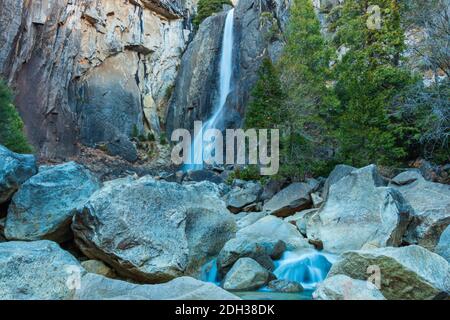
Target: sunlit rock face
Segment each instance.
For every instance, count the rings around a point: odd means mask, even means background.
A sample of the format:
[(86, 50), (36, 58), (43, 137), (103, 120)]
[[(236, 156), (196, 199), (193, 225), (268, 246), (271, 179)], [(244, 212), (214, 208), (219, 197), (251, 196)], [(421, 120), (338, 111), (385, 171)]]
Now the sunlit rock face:
[(124, 1), (119, 0), (41, 1), (27, 1), (5, 0), (0, 9), (0, 47), (0, 75), (7, 79), (16, 92), (16, 103), (24, 120), (29, 138), (43, 156), (63, 158), (77, 153), (77, 142), (92, 145), (105, 144), (110, 153), (119, 155), (129, 160), (135, 160), (136, 153), (129, 141), (130, 133), (135, 125), (140, 132), (151, 130), (158, 134), (160, 130), (160, 119), (164, 114), (169, 92), (174, 83), (181, 55), (189, 38), (189, 27), (185, 19), (189, 12), (180, 1), (154, 0), (142, 0)]

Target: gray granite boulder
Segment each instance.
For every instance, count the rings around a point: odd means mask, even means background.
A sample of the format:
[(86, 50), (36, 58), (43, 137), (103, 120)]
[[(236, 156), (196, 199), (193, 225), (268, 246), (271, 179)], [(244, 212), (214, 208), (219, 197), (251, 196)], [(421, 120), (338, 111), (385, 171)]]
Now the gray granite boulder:
[(336, 276), (329, 277), (322, 283), (321, 283), (313, 294), (313, 299), (318, 300), (386, 300), (382, 293), (378, 289), (375, 285), (367, 281), (353, 279), (345, 275), (334, 275)]
[(405, 241), (411, 244), (418, 244), (430, 250), (434, 251), (442, 233), (450, 223), (450, 185), (435, 183), (428, 181), (417, 171), (413, 170), (402, 173), (393, 179), (390, 185), (401, 193), (407, 202), (412, 208), (412, 221), (405, 236)]
[(0, 243), (0, 300), (68, 300), (73, 298), (76, 290), (79, 286), (81, 279), (85, 272), (77, 260), (68, 253), (60, 248), (56, 243), (49, 241), (38, 241), (36, 242), (10, 242)]
[(14, 196), (8, 211), (5, 229), (6, 238), (13, 240), (35, 241), (44, 239), (59, 242), (64, 242), (72, 237), (70, 227), (73, 216), (77, 209), (81, 209), (93, 193), (101, 187), (99, 181), (83, 166), (73, 162), (69, 162), (61, 165), (41, 167), (38, 174), (26, 181)]
[(324, 250), (333, 253), (341, 253), (345, 251), (373, 247), (397, 246), (401, 244), (409, 222), (409, 216), (411, 209), (399, 191), (384, 186), (384, 180), (379, 174), (376, 166), (372, 165), (352, 172), (331, 186), (326, 202), (316, 214), (308, 220), (307, 235), (310, 240), (319, 241), (323, 243)]
[(234, 265), (225, 277), (223, 285), (224, 289), (231, 291), (247, 291), (254, 290), (258, 289), (266, 284), (269, 280), (269, 272), (254, 260), (250, 258), (240, 258)]
[(387, 299), (423, 300), (434, 299), (445, 299), (449, 297), (450, 287), (450, 264), (442, 257), (426, 249), (419, 246), (406, 246), (408, 247), (394, 248), (392, 247), (368, 250), (350, 251), (343, 254), (341, 259), (332, 266), (328, 276), (330, 277), (341, 274), (346, 275), (354, 279), (367, 280), (372, 276), (369, 270), (374, 270), (378, 269), (380, 278), (381, 285), (380, 290)]
[(108, 183), (93, 195), (85, 206), (74, 218), (73, 229), (76, 242), (85, 255), (92, 259), (102, 260), (122, 275), (145, 283), (158, 283), (165, 282), (184, 275), (197, 275), (200, 271), (201, 265), (215, 257), (227, 241), (235, 236), (236, 224), (231, 213), (227, 210), (224, 201), (219, 198), (220, 189), (216, 184), (207, 182), (184, 185), (155, 180), (149, 176), (135, 180), (130, 178), (116, 180)]
[(37, 172), (36, 158), (32, 155), (22, 155), (13, 152), (0, 144), (0, 204), (1, 204), (9, 200), (22, 184)]

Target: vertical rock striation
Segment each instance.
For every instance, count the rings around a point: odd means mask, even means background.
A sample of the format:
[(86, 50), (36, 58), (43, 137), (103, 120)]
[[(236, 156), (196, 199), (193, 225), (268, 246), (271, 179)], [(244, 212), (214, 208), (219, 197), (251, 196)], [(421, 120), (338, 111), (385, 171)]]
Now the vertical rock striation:
[(136, 160), (136, 152), (129, 139), (134, 126), (141, 132), (151, 130), (157, 134), (160, 130), (160, 118), (165, 112), (165, 105), (174, 82), (181, 56), (188, 40), (190, 31), (184, 19), (190, 8), (185, 8), (179, 0), (78, 0), (42, 0), (38, 1), (20, 0), (4, 0), (0, 9), (0, 75), (8, 80), (16, 92), (16, 104), (24, 120), (28, 137), (44, 157), (63, 158), (77, 153), (78, 142), (92, 146), (105, 144), (109, 152), (131, 161)]

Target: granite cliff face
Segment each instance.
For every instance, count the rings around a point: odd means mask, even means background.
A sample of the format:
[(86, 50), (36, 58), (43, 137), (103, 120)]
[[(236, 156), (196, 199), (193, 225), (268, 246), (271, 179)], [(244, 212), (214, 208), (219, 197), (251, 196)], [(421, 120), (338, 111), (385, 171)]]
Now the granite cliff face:
[[(170, 133), (175, 128), (192, 128), (194, 120), (207, 120), (217, 99), (218, 75), (225, 11), (206, 19), (193, 38), (191, 19), (196, 10), (197, 1), (183, 0), (39, 0), (5, 0), (0, 10), (0, 75), (7, 80), (16, 93), (15, 102), (24, 120), (28, 137), (42, 158), (65, 159), (78, 153), (80, 145), (100, 148), (111, 155), (118, 155), (131, 162), (138, 159), (137, 147), (129, 140), (133, 133), (144, 134), (151, 132), (156, 136), (166, 130)], [(241, 0), (236, 5), (233, 84), (222, 125), (228, 127), (237, 127), (241, 125), (262, 58), (267, 55), (276, 61), (283, 47), (282, 32), (288, 17), (289, 0)]]
[(193, 7), (193, 2), (183, 3), (179, 0), (45, 0), (38, 1), (21, 0), (4, 0), (0, 9), (0, 75), (6, 79), (16, 92), (16, 104), (24, 120), (28, 137), (44, 158), (63, 158), (76, 154), (80, 143), (92, 146), (104, 145), (110, 154), (119, 155), (130, 161), (137, 159), (136, 151), (129, 138), (134, 127), (140, 132), (149, 131), (160, 133), (160, 117), (165, 113), (165, 105), (174, 82), (182, 54), (189, 39), (190, 28), (187, 22)]
[[(241, 0), (236, 4), (234, 19), (234, 64), (232, 87), (220, 126), (228, 128), (240, 127), (245, 113), (245, 107), (250, 97), (251, 90), (258, 78), (258, 71), (262, 60), (266, 55), (276, 62), (283, 48), (282, 33), (287, 20), (290, 4), (289, 0)], [(222, 41), (222, 31), (225, 20), (225, 12), (209, 18), (203, 22), (183, 57), (179, 74), (175, 86), (175, 90), (169, 104), (166, 123), (168, 133), (177, 128), (185, 128), (192, 129), (194, 121), (199, 120), (205, 121), (211, 116), (212, 110), (217, 100), (217, 88), (219, 84), (219, 74), (218, 70)]]

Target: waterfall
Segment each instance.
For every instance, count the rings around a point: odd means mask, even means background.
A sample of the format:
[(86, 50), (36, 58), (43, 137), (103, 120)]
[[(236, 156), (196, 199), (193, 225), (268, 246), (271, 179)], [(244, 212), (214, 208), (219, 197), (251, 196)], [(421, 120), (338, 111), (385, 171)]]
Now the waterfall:
[[(234, 30), (234, 9), (231, 9), (228, 13), (226, 18), (223, 35), (222, 48), (219, 74), (220, 78), (219, 93), (219, 101), (214, 108), (212, 117), (207, 122), (203, 124), (202, 130), (194, 137), (193, 149), (190, 150), (190, 158), (194, 162), (191, 164), (184, 165), (184, 170), (201, 170), (203, 167), (204, 153), (208, 154), (210, 150), (210, 146), (204, 145), (203, 138), (203, 132), (209, 129), (215, 128), (226, 104), (227, 98), (231, 91), (231, 83), (233, 67), (233, 52)], [(207, 152), (203, 152), (205, 148)]]
[(208, 282), (213, 283), (219, 286), (220, 286), (220, 282), (217, 265), (217, 259), (213, 259), (213, 260), (207, 263), (202, 267), (201, 271), (201, 275), (200, 279), (205, 282)]
[(316, 251), (311, 251), (290, 252), (285, 252), (283, 256), (280, 260), (275, 262), (276, 269), (275, 269), (274, 273), (277, 278), (292, 281), (300, 283), (306, 290), (312, 290), (316, 288), (319, 283), (324, 281), (336, 258), (334, 256)]

